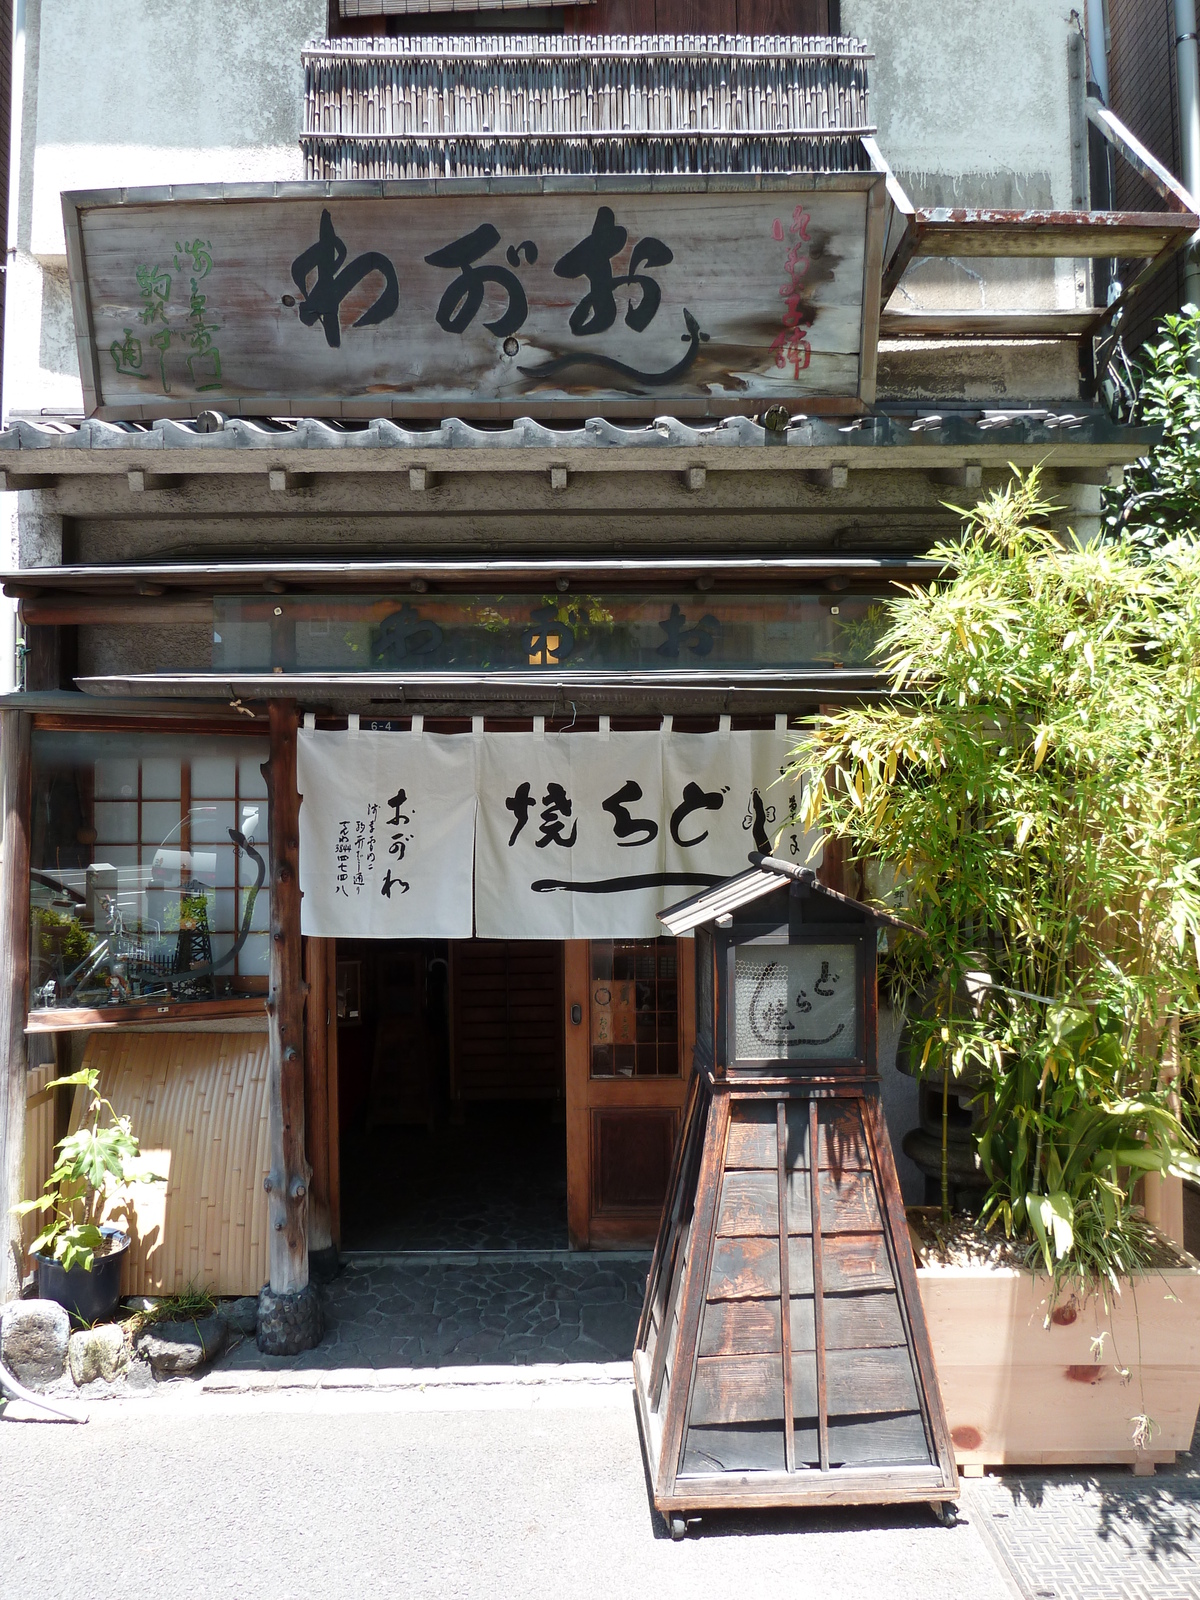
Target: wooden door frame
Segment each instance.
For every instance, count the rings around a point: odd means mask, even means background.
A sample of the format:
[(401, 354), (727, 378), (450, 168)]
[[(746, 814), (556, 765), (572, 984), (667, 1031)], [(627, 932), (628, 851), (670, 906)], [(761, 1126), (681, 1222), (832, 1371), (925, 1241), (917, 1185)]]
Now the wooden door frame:
[[(572, 1250), (614, 1247), (630, 1242), (616, 1221), (597, 1227), (592, 1210), (593, 1176), (593, 1111), (606, 1109), (671, 1108), (676, 1111), (676, 1141), (690, 1072), (695, 1039), (695, 979), (694, 942), (691, 938), (677, 940), (679, 1071), (678, 1077), (591, 1078), (591, 969), (590, 940), (567, 940), (563, 947), (563, 998), (566, 1111), (568, 1234)], [(573, 1021), (574, 1006), (579, 1006), (580, 1022)]]

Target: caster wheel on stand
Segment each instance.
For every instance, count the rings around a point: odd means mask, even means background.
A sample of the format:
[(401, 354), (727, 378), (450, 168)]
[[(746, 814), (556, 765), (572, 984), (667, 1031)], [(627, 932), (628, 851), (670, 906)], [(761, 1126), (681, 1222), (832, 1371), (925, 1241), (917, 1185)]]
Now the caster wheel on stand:
[(957, 1522), (956, 1507), (953, 1502), (939, 1501), (932, 1501), (930, 1505), (936, 1520), (944, 1527), (950, 1528), (956, 1526)]
[(669, 1529), (672, 1540), (677, 1542), (684, 1539), (687, 1532), (685, 1516), (681, 1513), (672, 1513), (669, 1518)]

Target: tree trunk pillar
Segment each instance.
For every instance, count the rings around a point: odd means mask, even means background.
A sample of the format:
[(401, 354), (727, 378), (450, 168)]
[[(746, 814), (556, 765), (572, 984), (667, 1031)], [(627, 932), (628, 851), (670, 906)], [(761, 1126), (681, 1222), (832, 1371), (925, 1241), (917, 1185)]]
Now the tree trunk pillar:
[(0, 710), (0, 801), (3, 811), (3, 854), (0, 866), (0, 957), (9, 975), (0, 1009), (0, 1304), (19, 1295), (22, 1262), (21, 1223), (11, 1210), (23, 1196), (24, 1174), (27, 1054), (24, 1030), (29, 996), (29, 831), (31, 807), (31, 752), (30, 717), (26, 712)]
[(297, 789), (297, 711), (294, 701), (271, 701), (269, 708), (270, 756), (263, 769), (269, 795), (271, 930), (268, 1001), (269, 1065), (268, 1098), (271, 1169), (265, 1182), (268, 1197), (270, 1284), (260, 1297), (257, 1344), (267, 1353), (293, 1354), (318, 1344), (322, 1330), (320, 1303), (309, 1283), (308, 1236), (308, 1195), (310, 1173), (305, 1151), (304, 1102), (305, 993), (300, 922), (299, 847), (299, 795)]

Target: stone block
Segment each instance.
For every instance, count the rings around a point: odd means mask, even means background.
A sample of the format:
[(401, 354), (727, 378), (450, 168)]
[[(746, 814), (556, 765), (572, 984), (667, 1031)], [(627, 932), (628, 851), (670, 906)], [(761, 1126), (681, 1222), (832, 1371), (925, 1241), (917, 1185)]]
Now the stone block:
[(260, 1292), (256, 1339), (259, 1350), (265, 1354), (294, 1355), (315, 1347), (323, 1337), (324, 1325), (320, 1299), (311, 1285), (300, 1292), (278, 1295), (265, 1288)]
[(227, 1322), (231, 1330), (246, 1336), (253, 1336), (256, 1331), (258, 1311), (258, 1295), (250, 1295), (223, 1302), (221, 1306), (221, 1314)]
[(196, 1320), (154, 1323), (140, 1335), (137, 1342), (138, 1350), (159, 1378), (190, 1375), (219, 1355), (224, 1348), (229, 1326), (222, 1315), (213, 1315)]
[(67, 1358), (70, 1335), (70, 1322), (67, 1312), (54, 1301), (32, 1299), (8, 1303), (0, 1317), (0, 1360), (22, 1384), (33, 1389), (46, 1388), (62, 1377)]
[(123, 1328), (115, 1323), (78, 1331), (70, 1336), (68, 1351), (68, 1360), (71, 1377), (78, 1387), (99, 1378), (111, 1382), (125, 1372), (129, 1363), (129, 1353)]

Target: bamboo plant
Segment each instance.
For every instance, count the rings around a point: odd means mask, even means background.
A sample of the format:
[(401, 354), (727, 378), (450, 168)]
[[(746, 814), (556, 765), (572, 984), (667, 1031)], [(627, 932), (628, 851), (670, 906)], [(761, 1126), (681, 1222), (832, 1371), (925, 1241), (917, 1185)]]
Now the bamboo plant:
[[(944, 575), (926, 589), (908, 589), (891, 601), (878, 652), (892, 689), (888, 699), (816, 718), (790, 769), (805, 785), (805, 823), (843, 840), (867, 887), (893, 885), (875, 898), (904, 911), (922, 932), (897, 937), (887, 961), (897, 1002), (923, 997), (911, 1018), (921, 1070), (947, 1084), (969, 1067), (981, 1085), (977, 1149), (988, 1181), (983, 1218), (1023, 1241), (1053, 1274), (1115, 1281), (1147, 1261), (1152, 1243), (1131, 1194), (1141, 1172), (1197, 1172), (1195, 1149), (1178, 1116), (1178, 1092), (1191, 1064), (1170, 1049), (1170, 1020), (1195, 1011), (1200, 970), (1200, 544), (1178, 540), (1150, 562), (1127, 541), (1085, 546), (1056, 538), (1035, 471), (964, 515), (962, 535), (931, 550)], [(943, 1214), (950, 1202), (943, 1168)]]

